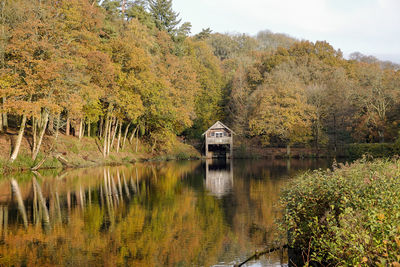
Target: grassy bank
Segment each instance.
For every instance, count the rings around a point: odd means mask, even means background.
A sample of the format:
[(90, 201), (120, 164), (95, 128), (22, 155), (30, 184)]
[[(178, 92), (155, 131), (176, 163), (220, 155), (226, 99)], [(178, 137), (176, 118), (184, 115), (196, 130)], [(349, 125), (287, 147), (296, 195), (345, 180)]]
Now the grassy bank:
[(139, 141), (138, 146), (136, 151), (136, 141), (131, 144), (127, 141), (125, 147), (117, 153), (114, 149), (108, 157), (104, 158), (102, 152), (102, 142), (97, 138), (84, 137), (80, 141), (77, 137), (61, 135), (59, 136), (55, 145), (52, 137), (46, 137), (40, 153), (35, 162), (31, 158), (30, 140), (26, 138), (22, 141), (21, 151), (17, 159), (13, 163), (9, 163), (9, 159), (13, 134), (9, 133), (8, 135), (4, 134), (0, 136), (0, 176), (17, 171), (28, 170), (35, 166), (44, 159), (41, 169), (58, 168), (76, 168), (106, 165), (116, 165), (149, 160), (167, 160), (200, 158), (199, 152), (190, 145), (184, 144), (177, 139), (173, 141), (173, 144), (170, 149), (163, 151), (152, 151), (151, 146), (144, 141)]
[(376, 160), (372, 162), (361, 160), (351, 165), (343, 165), (333, 170), (309, 172), (298, 177), (291, 183), (283, 193), (281, 200), (285, 213), (281, 226), (285, 233), (289, 233), (289, 246), (303, 249), (304, 257), (316, 262), (336, 266), (353, 266), (357, 265), (368, 266), (398, 266), (400, 259), (400, 160)]

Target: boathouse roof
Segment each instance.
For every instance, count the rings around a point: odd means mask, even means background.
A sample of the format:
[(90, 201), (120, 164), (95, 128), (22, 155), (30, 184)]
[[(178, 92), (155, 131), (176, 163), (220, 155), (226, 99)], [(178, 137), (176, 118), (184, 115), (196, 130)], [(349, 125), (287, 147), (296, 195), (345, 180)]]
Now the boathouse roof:
[(217, 121), (217, 122), (204, 132), (202, 135), (203, 136), (209, 131), (213, 129), (219, 129), (223, 128), (227, 129), (230, 133), (235, 134), (236, 134), (235, 132), (221, 122), (219, 121)]

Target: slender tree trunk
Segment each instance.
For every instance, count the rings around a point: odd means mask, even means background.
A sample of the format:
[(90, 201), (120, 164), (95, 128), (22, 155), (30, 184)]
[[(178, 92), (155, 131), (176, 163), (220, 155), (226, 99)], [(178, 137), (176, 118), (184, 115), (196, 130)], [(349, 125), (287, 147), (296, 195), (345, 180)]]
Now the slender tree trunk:
[(37, 120), (33, 115), (32, 117), (32, 140), (33, 138), (32, 145), (32, 153), (33, 153), (35, 148), (37, 144)]
[(41, 144), (42, 143), (45, 132), (47, 126), (49, 115), (49, 114), (45, 109), (42, 113), (42, 117), (41, 121), (39, 137), (37, 145), (33, 151), (32, 160), (35, 161), (40, 150)]
[(119, 125), (119, 121), (120, 120), (116, 119), (115, 125), (112, 136), (111, 147), (112, 149), (115, 140), (116, 134), (118, 130)]
[[(8, 125), (8, 117), (6, 112), (4, 112), (2, 113), (2, 117), (3, 127), (6, 132), (7, 131)], [(3, 97), (3, 106), (6, 102), (6, 97)]]
[(54, 132), (54, 117), (51, 113), (51, 115), (49, 115), (49, 118), (48, 129), (51, 134), (55, 133)]
[(139, 132), (138, 134), (139, 131), (137, 129), (136, 134), (136, 142), (135, 153), (139, 152), (138, 151), (138, 145), (139, 141), (138, 136)]
[(22, 117), (22, 119), (16, 142), (12, 154), (10, 158), (10, 162), (14, 162), (18, 155), (20, 148), (23, 136), (27, 118), (26, 114), (25, 113)]
[(80, 140), (81, 139), (82, 129), (82, 119), (79, 119), (79, 127), (78, 125), (79, 128), (77, 132), (78, 132), (78, 139)]
[(3, 127), (5, 130), (6, 131), (7, 131), (8, 125), (8, 115), (7, 113), (3, 113)]
[(58, 113), (56, 123), (55, 139), (57, 139), (59, 135), (59, 131), (61, 122), (61, 115), (62, 114)]
[(81, 117), (79, 124), (79, 133), (78, 137), (80, 141), (81, 139), (84, 135), (84, 128), (85, 130), (83, 120)]
[(98, 135), (101, 139), (103, 136), (103, 124), (104, 120), (103, 116), (100, 116), (99, 124)]
[(122, 133), (121, 134), (122, 130), (122, 119), (119, 124), (119, 130), (117, 144), (117, 153), (119, 152)]
[(69, 114), (67, 114), (66, 127), (66, 135), (69, 136), (70, 134), (70, 119)]
[(128, 133), (130, 125), (131, 125), (131, 122), (129, 122), (129, 123), (126, 127), (124, 135), (124, 137), (122, 145), (122, 150), (123, 150), (125, 146)]
[(87, 128), (88, 126), (87, 132), (87, 136), (90, 137), (91, 135), (91, 123), (90, 119), (88, 119)]
[(105, 158), (107, 155), (108, 139), (108, 129), (109, 121), (109, 117), (107, 114), (105, 121), (104, 139), (103, 150), (103, 157)]
[(109, 123), (107, 137), (107, 155), (111, 154), (110, 153), (111, 140), (112, 130), (112, 120), (110, 120)]
[(290, 159), (291, 155), (291, 148), (289, 143), (288, 142), (286, 149), (287, 147), (287, 155)]
[[(0, 132), (3, 132), (4, 131), (3, 116), (3, 112), (0, 112)], [(2, 53), (1, 58), (2, 56), (1, 60), (2, 58), (2, 64), (4, 61), (4, 53)], [(2, 101), (2, 109), (4, 109), (4, 101)], [(4, 7), (4, 0), (3, 2), (3, 9)], [(3, 26), (3, 32), (4, 30), (4, 24)], [(3, 35), (4, 37), (4, 32)]]
[(138, 129), (138, 125), (137, 125), (134, 130), (133, 132), (132, 130), (132, 133), (129, 139), (130, 144), (132, 144), (133, 139), (135, 136), (135, 134)]

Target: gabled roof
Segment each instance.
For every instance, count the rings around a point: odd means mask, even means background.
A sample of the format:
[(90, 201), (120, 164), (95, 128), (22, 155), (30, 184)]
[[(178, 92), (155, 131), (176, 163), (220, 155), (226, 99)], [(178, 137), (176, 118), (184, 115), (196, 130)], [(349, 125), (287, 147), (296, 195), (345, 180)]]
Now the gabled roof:
[(219, 121), (217, 121), (217, 122), (204, 132), (202, 135), (203, 136), (210, 130), (214, 128), (225, 128), (231, 132), (232, 134), (236, 134), (235, 132), (221, 122)]

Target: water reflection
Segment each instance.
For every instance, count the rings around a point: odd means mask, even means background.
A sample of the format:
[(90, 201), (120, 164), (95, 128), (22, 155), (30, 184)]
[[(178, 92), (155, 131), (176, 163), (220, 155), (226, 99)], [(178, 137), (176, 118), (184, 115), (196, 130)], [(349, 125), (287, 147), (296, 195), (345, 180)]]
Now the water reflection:
[[(136, 266), (230, 266), (247, 258), (256, 250), (270, 246), (275, 235), (274, 220), (280, 213), (274, 208), (281, 188), (291, 176), (300, 171), (320, 167), (328, 167), (327, 163), (292, 161), (289, 169), (285, 161), (247, 161), (207, 162), (194, 161), (151, 164), (139, 164), (128, 166), (84, 169), (60, 173), (30, 173), (0, 181), (0, 265), (17, 265), (40, 266), (44, 265), (107, 266), (131, 265)], [(274, 253), (256, 263), (262, 266), (275, 266), (287, 262), (286, 255)]]
[(206, 184), (206, 188), (215, 196), (219, 198), (231, 192), (233, 187), (233, 159), (207, 159), (205, 169)]

